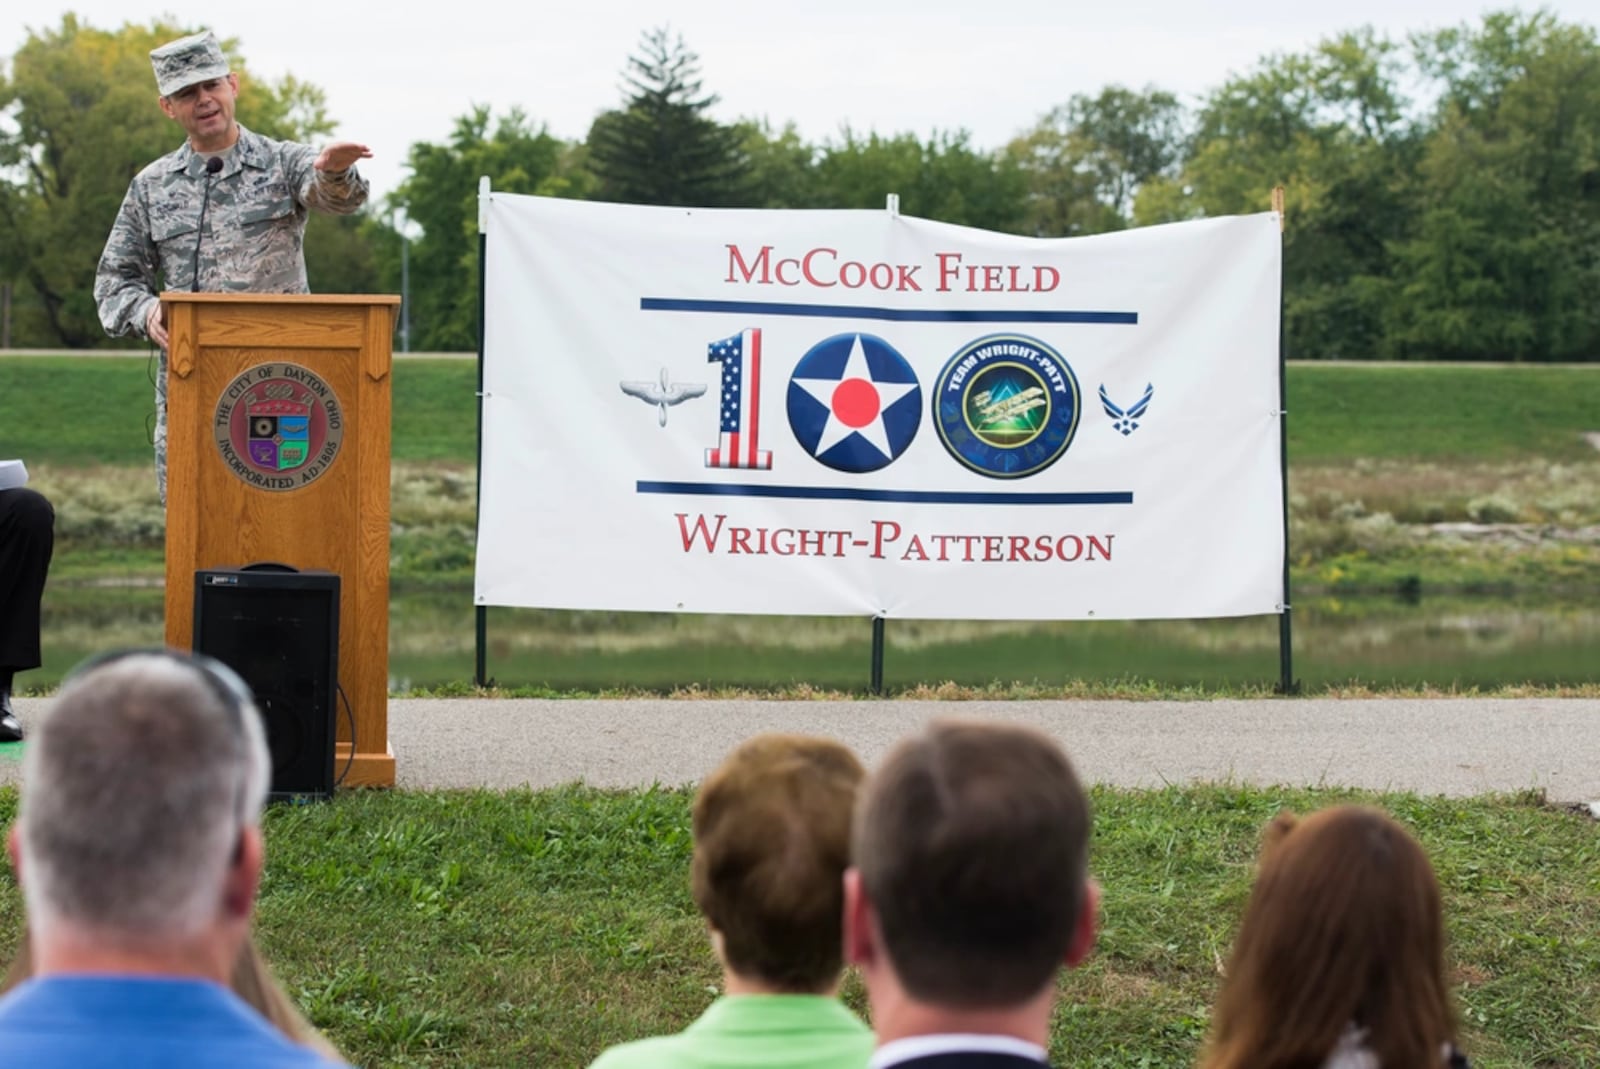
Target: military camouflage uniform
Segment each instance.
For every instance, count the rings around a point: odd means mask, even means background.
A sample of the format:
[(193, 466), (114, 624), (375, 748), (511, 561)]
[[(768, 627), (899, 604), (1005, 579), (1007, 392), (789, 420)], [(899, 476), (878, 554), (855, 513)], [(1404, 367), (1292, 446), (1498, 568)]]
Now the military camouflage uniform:
[[(102, 323), (108, 334), (146, 336), (147, 317), (158, 292), (194, 290), (197, 242), (199, 291), (210, 292), (306, 293), (308, 287), (302, 247), (309, 208), (337, 215), (354, 213), (366, 200), (369, 186), (353, 167), (339, 175), (318, 172), (313, 165), (319, 151), (309, 145), (272, 140), (240, 127), (237, 144), (224, 158), (224, 168), (212, 178), (203, 236), (198, 230), (207, 181), (206, 154), (196, 153), (188, 143), (146, 167), (133, 179), (111, 231), (97, 269), (94, 292)], [(162, 350), (156, 382), (155, 455), (161, 500), (166, 498), (166, 352)]]

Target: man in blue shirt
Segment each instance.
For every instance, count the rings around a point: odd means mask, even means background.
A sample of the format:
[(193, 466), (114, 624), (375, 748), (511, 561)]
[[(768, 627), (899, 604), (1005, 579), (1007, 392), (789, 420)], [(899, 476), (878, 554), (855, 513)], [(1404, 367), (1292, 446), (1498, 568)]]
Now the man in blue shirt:
[(0, 1000), (0, 1067), (128, 1069), (228, 1066), (232, 1069), (329, 1069), (334, 1064), (288, 1039), (228, 989), (229, 977), (246, 941), (264, 857), (260, 818), (271, 774), (263, 729), (248, 689), (228, 668), (205, 657), (158, 650), (115, 653), (73, 673), (31, 734), (24, 761), (19, 815), (8, 837), (8, 849), (23, 892), (34, 959), (34, 977)]

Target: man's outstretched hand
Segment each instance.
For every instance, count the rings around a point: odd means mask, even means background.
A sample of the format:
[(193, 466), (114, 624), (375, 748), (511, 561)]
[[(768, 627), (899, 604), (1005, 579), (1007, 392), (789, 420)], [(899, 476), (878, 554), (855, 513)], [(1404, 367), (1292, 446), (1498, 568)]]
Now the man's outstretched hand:
[(361, 159), (372, 158), (372, 153), (367, 145), (351, 142), (335, 142), (326, 146), (317, 157), (314, 166), (319, 171), (337, 174), (342, 173)]

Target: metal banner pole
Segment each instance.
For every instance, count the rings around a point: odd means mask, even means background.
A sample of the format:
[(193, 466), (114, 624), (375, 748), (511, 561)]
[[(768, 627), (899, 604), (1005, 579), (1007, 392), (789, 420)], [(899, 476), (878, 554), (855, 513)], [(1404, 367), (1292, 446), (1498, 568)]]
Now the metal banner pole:
[(885, 619), (880, 615), (874, 617), (872, 623), (872, 642), (870, 688), (872, 695), (881, 696), (883, 692), (883, 671), (885, 636)]
[[(478, 303), (477, 310), (478, 332), (477, 391), (478, 409), (477, 446), (477, 485), (476, 500), (477, 516), (481, 521), (483, 433), (486, 269), (487, 214), (492, 183), (488, 176), (481, 176), (479, 184), (478, 239)], [(488, 625), (488, 607), (480, 604), (475, 606), (475, 686), (486, 687), (490, 685), (487, 669)]]
[[(1279, 387), (1280, 451), (1280, 467), (1282, 484), (1282, 519), (1284, 552), (1282, 570), (1282, 603), (1279, 618), (1280, 677), (1276, 692), (1285, 696), (1299, 693), (1299, 686), (1293, 679), (1290, 563), (1289, 476), (1287, 449), (1286, 339), (1283, 262), (1280, 255)], [(1281, 235), (1285, 228), (1285, 190), (1281, 185), (1272, 191), (1272, 206), (1278, 217)]]

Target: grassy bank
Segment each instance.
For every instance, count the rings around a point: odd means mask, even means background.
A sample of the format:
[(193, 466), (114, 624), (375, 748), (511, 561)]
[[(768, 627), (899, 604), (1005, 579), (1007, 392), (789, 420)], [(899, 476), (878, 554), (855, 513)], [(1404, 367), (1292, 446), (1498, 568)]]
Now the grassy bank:
[(1369, 366), (1307, 362), (1290, 364), (1287, 382), (1290, 464), (1392, 459), (1443, 461), (1571, 460), (1594, 457), (1594, 449), (1581, 439), (1582, 433), (1600, 431), (1600, 366), (1477, 366), (1445, 365)]
[[(1427, 587), (1434, 590), (1550, 589), (1576, 591), (1600, 584), (1600, 454), (1584, 437), (1600, 430), (1600, 370), (1585, 367), (1337, 366), (1299, 364), (1289, 367), (1292, 577), (1298, 591), (1343, 593)], [(19, 357), (0, 359), (0, 455), (26, 457), (38, 486), (57, 502), (62, 550), (55, 572), (64, 580), (159, 572), (164, 519), (155, 495), (145, 428), (150, 409), (150, 369), (139, 358)], [(471, 576), (475, 510), (475, 365), (471, 360), (401, 360), (394, 370), (393, 575), (398, 582), (452, 583)]]
[[(864, 619), (494, 609), (489, 614), (487, 668), (499, 694), (561, 696), (662, 694), (685, 697), (773, 695), (794, 698), (863, 696), (871, 678), (871, 624)], [(886, 623), (883, 681), (887, 695), (914, 698), (1200, 698), (1265, 696), (1280, 675), (1277, 617), (1190, 621), (1008, 622), (890, 620)], [(1600, 646), (1600, 609), (1592, 598), (1428, 597), (1415, 607), (1393, 597), (1300, 599), (1293, 618), (1294, 676), (1308, 695), (1392, 693), (1519, 696), (1531, 693), (1600, 696), (1595, 652)], [(470, 586), (395, 590), (390, 599), (389, 677), (394, 693), (473, 694), (475, 628)], [(162, 590), (155, 587), (60, 585), (46, 599), (44, 666), (18, 678), (29, 692), (48, 691), (73, 664), (104, 647), (157, 644), (164, 634)]]
[[(1355, 594), (1420, 589), (1431, 593), (1545, 590), (1568, 597), (1600, 589), (1600, 456), (1560, 463), (1544, 461), (1361, 461), (1340, 465), (1305, 465), (1292, 472), (1290, 510), (1293, 583), (1299, 594)], [(35, 485), (56, 503), (59, 553), (51, 574), (62, 583), (161, 575), (164, 519), (148, 469), (123, 467), (75, 467), (49, 462), (31, 465)], [(476, 489), (472, 469), (451, 463), (396, 463), (392, 477), (391, 575), (397, 584), (446, 586), (470, 583), (473, 568)]]
[[(1563, 461), (1595, 456), (1581, 434), (1600, 430), (1600, 368), (1557, 366), (1367, 366), (1296, 363), (1288, 371), (1289, 452), (1293, 464), (1337, 463), (1357, 458), (1501, 462), (1522, 459)], [(27, 357), (0, 358), (0, 454), (66, 466), (149, 463), (145, 417), (152, 411), (150, 367), (137, 357)], [(394, 365), (393, 447), (396, 460), (472, 464), (476, 455), (476, 363), (470, 360), (403, 360)]]
[[(1600, 631), (1583, 607), (1600, 597), (1600, 455), (1583, 437), (1600, 426), (1600, 368), (1294, 365), (1290, 369), (1290, 536), (1297, 675), (1314, 694), (1371, 686), (1493, 690), (1535, 681), (1554, 688), (1600, 684), (1592, 647)], [(160, 606), (146, 591), (112, 598), (103, 588), (160, 582), (164, 525), (142, 433), (150, 386), (144, 360), (125, 358), (0, 358), (0, 456), (21, 454), (57, 509), (57, 551), (47, 603), (50, 663), (26, 685), (48, 687), (73, 652), (120, 638), (158, 638)], [(796, 687), (857, 691), (868, 674), (865, 621), (494, 610), (489, 672), (510, 684), (553, 690)], [(399, 688), (448, 686), (472, 677), (472, 581), (476, 500), (472, 361), (404, 360), (396, 363), (391, 545), (393, 682)], [(987, 625), (892, 622), (884, 680), (889, 691), (938, 686), (1231, 692), (1278, 678), (1276, 620)]]
[[(271, 811), (267, 825), (270, 863), (260, 905), (260, 932), (268, 956), (313, 1019), (359, 1066), (582, 1066), (609, 1043), (683, 1027), (711, 1000), (719, 980), (686, 886), (690, 843), (687, 793), (671, 790), (617, 793), (572, 788), (536, 793), (345, 794), (332, 804)], [(1091, 868), (1104, 887), (1101, 939), (1086, 968), (1066, 975), (1050, 1041), (1058, 1065), (1189, 1067), (1203, 1035), (1218, 976), (1249, 887), (1258, 829), (1280, 807), (1306, 811), (1350, 798), (1382, 804), (1414, 830), (1433, 858), (1446, 898), (1453, 992), (1463, 1012), (1466, 1047), (1476, 1064), (1511, 1069), (1600, 1065), (1600, 1034), (1592, 1017), (1600, 995), (1600, 845), (1594, 822), (1526, 798), (1449, 800), (1408, 796), (1207, 787), (1146, 792), (1096, 790)], [(19, 919), (15, 886), (0, 876), (0, 943), (14, 939)], [(16, 796), (0, 792), (0, 818), (10, 820)], [(860, 985), (851, 980), (845, 998), (862, 1010)]]

